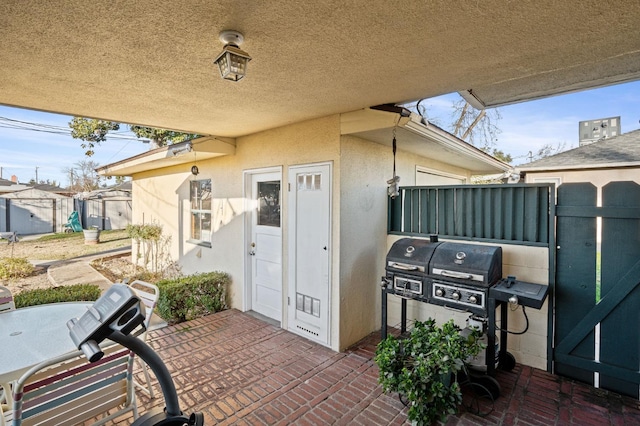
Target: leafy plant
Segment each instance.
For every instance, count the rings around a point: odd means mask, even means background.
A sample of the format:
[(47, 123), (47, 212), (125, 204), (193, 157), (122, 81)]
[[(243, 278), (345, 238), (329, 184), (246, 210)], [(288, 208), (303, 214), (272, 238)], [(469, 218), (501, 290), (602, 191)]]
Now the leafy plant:
[[(71, 129), (71, 137), (82, 140), (81, 147), (86, 150), (84, 154), (88, 157), (94, 155), (94, 148), (107, 140), (109, 132), (119, 130), (121, 124), (117, 122), (79, 117), (75, 116), (68, 124)], [(200, 135), (178, 132), (164, 129), (145, 127), (137, 125), (129, 125), (129, 130), (136, 135), (138, 139), (147, 141), (151, 140), (157, 147), (194, 139)]]
[(14, 296), (14, 301), (16, 308), (20, 308), (42, 304), (79, 301), (94, 301), (98, 299), (101, 293), (99, 286), (94, 284), (78, 284), (74, 285), (26, 290)]
[(177, 323), (181, 322), (226, 309), (226, 294), (227, 288), (230, 283), (230, 276), (222, 272), (209, 272), (172, 279), (161, 280), (156, 284), (160, 290), (160, 294), (157, 306), (158, 314), (169, 323)]
[(148, 271), (154, 273), (168, 273), (177, 266), (169, 254), (169, 250), (171, 238), (162, 236), (162, 226), (158, 224), (152, 223), (150, 224), (127, 224), (126, 231), (129, 237), (133, 239), (136, 244), (136, 258), (135, 265), (141, 266)]
[(416, 321), (412, 330), (406, 338), (398, 338), (390, 336), (379, 344), (376, 351), (375, 361), (379, 368), (379, 380), (385, 392), (398, 392), (406, 397), (409, 403), (408, 418), (416, 425), (430, 425), (436, 420), (444, 420), (449, 415), (455, 413), (462, 400), (462, 396), (459, 384), (455, 380), (456, 374), (463, 369), (465, 360), (477, 355), (483, 347), (479, 340), (480, 335), (479, 331), (473, 331), (467, 336), (460, 333), (460, 328), (451, 320), (439, 327), (432, 318), (424, 322)]
[(0, 279), (13, 279), (27, 277), (31, 275), (34, 271), (34, 267), (27, 258), (19, 257), (2, 257), (0, 260)]
[(79, 117), (75, 117), (69, 122), (69, 126), (71, 129), (71, 135), (73, 138), (82, 140), (81, 147), (87, 151), (85, 153), (87, 157), (94, 155), (94, 147), (106, 141), (108, 132), (118, 130), (121, 124), (109, 121)]

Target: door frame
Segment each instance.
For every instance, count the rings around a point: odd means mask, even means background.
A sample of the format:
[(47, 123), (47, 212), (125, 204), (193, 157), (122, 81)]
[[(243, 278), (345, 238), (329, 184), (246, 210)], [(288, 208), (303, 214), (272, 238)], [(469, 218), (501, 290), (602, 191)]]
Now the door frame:
[[(244, 281), (244, 294), (242, 298), (242, 311), (245, 312), (253, 309), (252, 267), (248, 249), (251, 243), (252, 219), (252, 214), (249, 214), (251, 209), (252, 177), (256, 175), (270, 173), (275, 173), (279, 174), (281, 185), (281, 210), (285, 202), (285, 192), (283, 182), (283, 166), (268, 167), (255, 169), (248, 169), (243, 171), (244, 228), (243, 245)], [(284, 297), (286, 292), (285, 279), (284, 235), (285, 219), (284, 211), (282, 211), (281, 223), (282, 277), (282, 290), (281, 288), (282, 302), (281, 317), (280, 322), (282, 328), (285, 309), (286, 305)]]
[(419, 173), (429, 174), (447, 178), (456, 179), (462, 181), (458, 184), (468, 184), (469, 182), (467, 176), (453, 173), (418, 165), (416, 165), (415, 170), (415, 175), (414, 177), (417, 185)]
[(294, 222), (295, 218), (294, 210), (292, 205), (293, 197), (288, 196), (286, 201), (288, 212), (286, 219), (287, 223), (287, 235), (286, 239), (287, 249), (287, 254), (286, 258), (287, 264), (286, 294), (287, 298), (285, 301), (283, 312), (286, 311), (286, 326), (283, 321), (283, 328), (327, 347), (332, 347), (332, 329), (334, 325), (333, 312), (333, 300), (332, 302), (334, 280), (333, 275), (333, 224), (334, 214), (333, 210), (334, 202), (333, 198), (334, 194), (334, 190), (333, 161), (328, 161), (324, 162), (310, 163), (292, 165), (287, 168), (287, 193), (292, 192), (295, 188), (296, 182), (291, 180), (291, 175), (295, 170), (314, 167), (328, 166), (329, 189), (328, 206), (329, 217), (328, 218), (327, 240), (328, 248), (328, 277), (327, 310), (327, 332), (326, 343), (320, 340), (312, 339), (308, 336), (299, 334), (291, 328), (292, 321), (289, 314), (292, 305), (296, 303), (294, 293), (292, 296), (291, 292), (296, 290), (295, 283), (292, 282), (295, 275), (294, 269), (296, 252), (291, 248), (295, 246)]

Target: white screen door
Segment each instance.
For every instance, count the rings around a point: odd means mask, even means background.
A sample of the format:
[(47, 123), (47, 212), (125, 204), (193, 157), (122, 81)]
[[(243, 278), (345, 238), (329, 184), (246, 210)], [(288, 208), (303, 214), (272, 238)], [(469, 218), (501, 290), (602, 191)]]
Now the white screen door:
[(325, 345), (329, 345), (330, 307), (330, 225), (331, 193), (331, 166), (327, 164), (291, 167), (289, 171), (289, 257), (288, 324), (289, 330)]
[(251, 288), (252, 296), (251, 300), (252, 310), (280, 322), (282, 318), (282, 237), (280, 201), (281, 197), (281, 175), (278, 171), (274, 173), (256, 173), (251, 175), (251, 219), (249, 247), (247, 251), (251, 270)]

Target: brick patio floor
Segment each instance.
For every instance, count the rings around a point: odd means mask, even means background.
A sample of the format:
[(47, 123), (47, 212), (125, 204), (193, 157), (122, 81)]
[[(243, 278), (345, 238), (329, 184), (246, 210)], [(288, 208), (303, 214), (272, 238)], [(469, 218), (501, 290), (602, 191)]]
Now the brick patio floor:
[[(400, 425), (406, 423), (406, 410), (395, 394), (384, 394), (377, 382), (378, 370), (372, 359), (380, 333), (374, 333), (344, 353), (338, 353), (236, 310), (229, 310), (203, 318), (150, 332), (148, 342), (161, 356), (171, 372), (179, 394), (181, 409), (187, 413), (198, 411), (204, 412), (206, 425), (328, 425)], [(465, 412), (449, 418), (445, 425), (640, 425), (640, 405), (638, 401), (517, 364), (512, 372), (498, 372), (496, 377), (502, 388), (501, 397), (494, 402), (492, 411), (484, 417)], [(154, 406), (164, 406), (162, 396), (151, 399), (138, 392), (138, 404), (142, 413)], [(120, 419), (117, 425), (130, 424), (131, 417)], [(157, 393), (161, 394), (156, 382)]]

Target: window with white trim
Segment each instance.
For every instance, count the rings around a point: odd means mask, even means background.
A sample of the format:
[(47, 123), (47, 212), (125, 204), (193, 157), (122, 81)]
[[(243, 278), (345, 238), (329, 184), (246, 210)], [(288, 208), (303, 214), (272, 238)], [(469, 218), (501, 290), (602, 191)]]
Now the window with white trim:
[(190, 240), (197, 243), (201, 242), (209, 246), (211, 242), (212, 206), (211, 179), (199, 180), (191, 181), (190, 186), (191, 231), (190, 232)]

